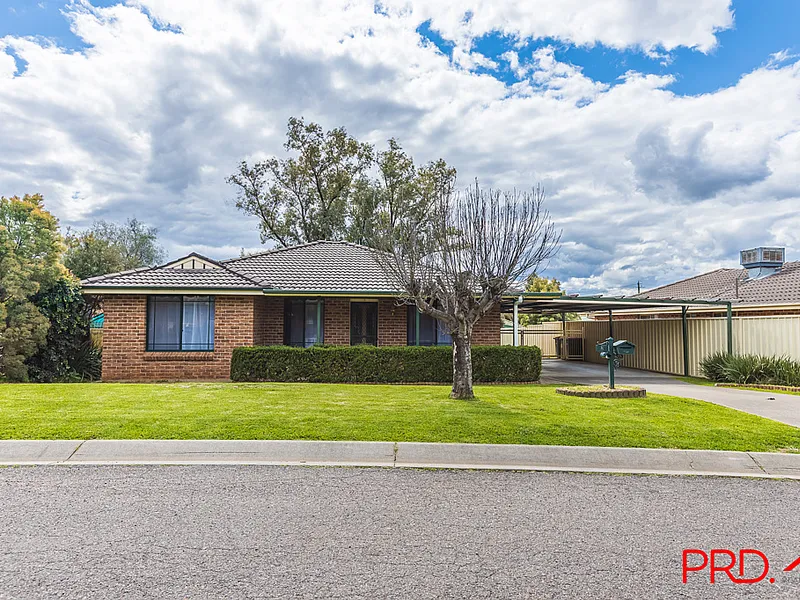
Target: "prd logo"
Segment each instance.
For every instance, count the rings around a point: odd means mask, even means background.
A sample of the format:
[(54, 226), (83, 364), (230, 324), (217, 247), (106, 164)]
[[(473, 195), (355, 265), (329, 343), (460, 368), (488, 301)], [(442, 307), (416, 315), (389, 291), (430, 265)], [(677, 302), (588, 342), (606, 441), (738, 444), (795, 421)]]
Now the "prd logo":
[[(689, 573), (698, 573), (708, 569), (710, 584), (714, 584), (726, 577), (735, 584), (754, 584), (764, 581), (769, 576), (770, 564), (766, 555), (758, 549), (740, 549), (737, 554), (729, 549), (711, 549), (708, 553), (700, 549), (684, 549), (682, 555), (682, 583), (687, 584)], [(790, 572), (800, 567), (800, 557), (783, 569), (783, 572)], [(747, 563), (748, 570), (755, 568), (760, 569), (760, 573), (754, 577), (745, 577), (745, 568)], [(775, 583), (775, 577), (769, 577), (768, 582)]]

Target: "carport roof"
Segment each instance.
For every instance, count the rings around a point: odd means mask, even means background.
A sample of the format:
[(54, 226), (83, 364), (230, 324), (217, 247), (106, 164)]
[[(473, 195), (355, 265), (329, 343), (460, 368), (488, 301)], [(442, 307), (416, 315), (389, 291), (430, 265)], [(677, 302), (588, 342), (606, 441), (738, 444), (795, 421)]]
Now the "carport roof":
[(567, 296), (553, 293), (532, 293), (531, 292), (505, 296), (501, 302), (501, 311), (506, 312), (512, 312), (515, 301), (519, 300), (518, 311), (523, 314), (556, 314), (568, 312), (582, 312), (647, 309), (662, 307), (718, 306), (726, 309), (731, 303), (727, 301), (696, 299), (656, 299), (625, 297), (588, 296), (571, 295)]

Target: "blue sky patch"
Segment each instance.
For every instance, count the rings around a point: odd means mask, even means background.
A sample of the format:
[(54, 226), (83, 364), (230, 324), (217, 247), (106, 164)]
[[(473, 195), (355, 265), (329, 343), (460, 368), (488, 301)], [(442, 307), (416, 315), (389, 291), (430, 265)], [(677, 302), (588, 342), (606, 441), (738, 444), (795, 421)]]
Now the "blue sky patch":
[[(735, 85), (741, 77), (768, 62), (772, 54), (786, 50), (792, 53), (800, 52), (800, 3), (796, 0), (772, 0), (768, 3), (739, 0), (733, 3), (735, 14), (735, 28), (717, 33), (718, 46), (708, 54), (695, 50), (681, 47), (670, 52), (667, 59), (649, 56), (642, 50), (618, 50), (597, 44), (590, 47), (571, 45), (560, 40), (547, 38), (530, 41), (517, 48), (518, 40), (498, 33), (489, 34), (474, 41), (473, 50), (497, 62), (500, 67), (491, 74), (510, 85), (520, 80), (500, 56), (508, 50), (517, 50), (522, 63), (529, 61), (536, 50), (549, 46), (554, 48), (556, 59), (579, 67), (586, 76), (596, 81), (612, 85), (617, 84), (628, 71), (659, 75), (671, 75), (676, 80), (666, 88), (678, 95), (699, 95)], [(435, 45), (446, 55), (451, 56), (455, 45), (444, 38), (426, 22), (417, 29), (418, 33)]]

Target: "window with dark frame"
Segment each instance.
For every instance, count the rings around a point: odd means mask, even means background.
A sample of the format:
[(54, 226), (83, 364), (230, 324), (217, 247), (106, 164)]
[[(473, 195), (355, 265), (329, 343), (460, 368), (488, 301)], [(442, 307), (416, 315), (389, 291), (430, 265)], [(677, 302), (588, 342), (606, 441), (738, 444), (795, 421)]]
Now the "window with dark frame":
[(215, 305), (213, 296), (149, 296), (147, 310), (146, 351), (154, 352), (167, 351), (214, 351), (214, 321)]
[(350, 343), (352, 346), (365, 344), (377, 346), (378, 336), (378, 302), (351, 302), (350, 307)]
[(284, 308), (284, 345), (299, 347), (307, 347), (324, 343), (324, 301), (320, 299), (286, 298)]
[(407, 315), (407, 345), (412, 346), (416, 345), (423, 346), (452, 345), (452, 337), (445, 325), (438, 320), (417, 310), (416, 306), (409, 305)]

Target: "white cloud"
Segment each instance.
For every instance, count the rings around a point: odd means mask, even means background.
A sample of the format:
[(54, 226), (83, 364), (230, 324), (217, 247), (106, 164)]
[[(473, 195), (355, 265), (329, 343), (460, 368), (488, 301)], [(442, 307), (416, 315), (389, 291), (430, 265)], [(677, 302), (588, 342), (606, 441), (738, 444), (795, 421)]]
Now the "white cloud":
[(474, 39), (493, 32), (524, 39), (552, 38), (580, 45), (600, 44), (619, 49), (639, 47), (651, 52), (660, 47), (668, 51), (680, 46), (695, 48), (706, 53), (717, 45), (716, 32), (733, 27), (733, 14), (730, 0), (638, 0), (560, 0), (556, 2), (549, 0), (467, 0), (456, 2), (431, 2), (427, 0), (382, 0), (382, 5), (403, 14), (410, 14), (420, 21), (430, 20), (431, 26), (445, 38), (458, 44), (468, 46)]
[[(728, 1), (659, 2), (646, 11), (639, 2), (459, 3), (457, 10), (442, 3), (387, 2), (377, 14), (371, 1), (296, 0), (291, 2), (142, 0), (99, 10), (80, 2), (68, 11), (74, 31), (89, 47), (76, 53), (38, 41), (9, 37), (0, 40), (28, 65), (18, 77), (13, 57), (0, 50), (0, 194), (41, 191), (64, 225), (85, 226), (95, 218), (137, 217), (159, 226), (172, 256), (192, 250), (222, 258), (259, 244), (255, 222), (236, 213), (225, 178), (241, 159), (281, 153), (287, 117), (300, 114), (327, 127), (343, 125), (359, 138), (379, 144), (395, 135), (419, 162), (442, 157), (458, 168), (463, 183), (476, 176), (487, 184), (524, 187), (541, 180), (548, 189), (552, 213), (564, 230), (564, 249), (549, 267), (572, 291), (630, 291), (640, 279), (647, 286), (735, 261), (737, 248), (762, 243), (786, 243), (792, 256), (800, 258), (796, 209), (800, 196), (800, 64), (789, 57), (744, 76), (735, 86), (695, 97), (678, 97), (666, 89), (672, 77), (629, 73), (613, 87), (591, 79), (577, 67), (559, 61), (551, 49), (541, 47), (527, 63), (511, 47), (502, 58), (523, 81), (509, 86), (490, 74), (473, 72), (474, 67), (494, 68), (471, 44), (483, 31), (502, 31), (519, 37), (550, 36), (579, 43), (670, 50), (680, 44), (707, 51), (714, 47), (714, 31), (731, 25)], [(415, 32), (426, 19), (457, 47), (452, 60)]]

